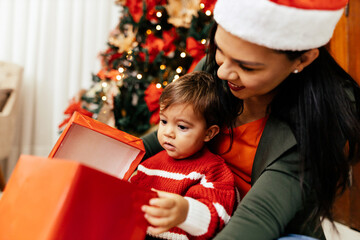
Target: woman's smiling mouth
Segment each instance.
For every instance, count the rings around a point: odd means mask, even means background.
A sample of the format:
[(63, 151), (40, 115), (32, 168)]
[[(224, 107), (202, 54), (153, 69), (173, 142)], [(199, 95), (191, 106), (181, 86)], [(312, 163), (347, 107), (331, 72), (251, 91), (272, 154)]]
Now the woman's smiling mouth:
[(245, 88), (244, 86), (238, 86), (228, 81), (227, 82), (227, 83), (230, 89), (234, 91), (239, 91)]

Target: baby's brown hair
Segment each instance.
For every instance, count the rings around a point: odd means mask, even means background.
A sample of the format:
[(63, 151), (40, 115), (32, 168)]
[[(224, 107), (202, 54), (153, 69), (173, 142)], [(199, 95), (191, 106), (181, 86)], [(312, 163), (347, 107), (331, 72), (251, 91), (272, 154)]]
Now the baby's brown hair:
[(178, 79), (173, 81), (167, 86), (165, 88), (161, 95), (160, 100), (160, 104), (161, 110), (163, 110), (174, 104), (190, 104), (193, 106), (195, 113), (199, 114), (199, 115), (204, 117), (208, 128), (213, 125), (222, 126), (221, 113), (221, 107), (219, 98), (217, 94), (215, 80), (211, 74), (201, 71), (198, 71), (190, 73), (184, 75)]

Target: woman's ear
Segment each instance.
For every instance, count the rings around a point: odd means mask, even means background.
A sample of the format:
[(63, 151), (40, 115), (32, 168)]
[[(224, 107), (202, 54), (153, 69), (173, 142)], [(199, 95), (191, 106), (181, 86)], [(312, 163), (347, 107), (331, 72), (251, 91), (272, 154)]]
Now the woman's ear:
[(220, 129), (221, 128), (217, 125), (213, 125), (211, 126), (206, 130), (206, 134), (204, 140), (204, 142), (208, 142), (209, 141), (215, 136), (219, 133)]
[(319, 55), (319, 49), (316, 48), (314, 49), (309, 50), (302, 54), (299, 60), (298, 64), (297, 64), (295, 69), (298, 70), (295, 72), (300, 72), (306, 67), (312, 63)]

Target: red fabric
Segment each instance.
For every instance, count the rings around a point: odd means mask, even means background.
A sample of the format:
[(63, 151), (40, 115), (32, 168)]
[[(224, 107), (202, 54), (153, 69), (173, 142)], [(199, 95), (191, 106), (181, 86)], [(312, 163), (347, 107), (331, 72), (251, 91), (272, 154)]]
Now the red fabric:
[[(143, 14), (143, 1), (141, 0), (133, 1), (135, 0), (127, 0), (125, 6), (127, 6), (129, 9), (130, 13), (133, 18), (135, 22), (139, 22), (139, 21)], [(148, 20), (155, 19), (154, 17), (154, 13), (156, 13), (155, 6), (158, 5), (164, 5), (168, 2), (165, 0), (146, 0), (146, 9), (147, 15), (146, 17)]]
[[(163, 39), (161, 39), (157, 37), (153, 34), (148, 35), (148, 36), (145, 43), (142, 47), (146, 49), (147, 49), (149, 56), (149, 62), (152, 63), (156, 57), (160, 52), (160, 51), (164, 51), (164, 53), (166, 56), (172, 52), (176, 51), (176, 46), (174, 45), (174, 41), (176, 40), (178, 36), (175, 29), (174, 28), (168, 31), (163, 31), (162, 38)], [(145, 55), (144, 53), (140, 53), (140, 58), (141, 56), (142, 61), (145, 61)]]
[(70, 104), (66, 110), (65, 109), (64, 114), (70, 116), (67, 118), (58, 126), (59, 128), (60, 129), (66, 125), (69, 121), (74, 112), (78, 112), (89, 117), (92, 117), (93, 115), (93, 113), (82, 108), (82, 105), (80, 101), (77, 102), (73, 100), (70, 103)]
[[(189, 239), (208, 239), (214, 236), (218, 231), (224, 227), (224, 222), (215, 209), (214, 202), (223, 206), (229, 216), (232, 214), (235, 202), (234, 180), (233, 175), (222, 158), (212, 153), (205, 147), (203, 150), (187, 159), (176, 160), (168, 156), (165, 150), (146, 160), (139, 166), (137, 173), (129, 180), (132, 182), (147, 188), (153, 188), (178, 194), (198, 200), (207, 206), (211, 214), (211, 220), (206, 234), (196, 237), (189, 234), (178, 228), (172, 228), (170, 232), (181, 234), (186, 234)], [(169, 178), (170, 174), (180, 174), (187, 175), (192, 173), (193, 178), (185, 178), (181, 180)], [(161, 176), (159, 175), (160, 171), (151, 176), (142, 171), (140, 166), (154, 170), (161, 170)], [(203, 186), (204, 182), (214, 185), (210, 187)], [(203, 176), (199, 179), (194, 175)]]
[[(230, 139), (228, 131), (222, 131), (216, 139), (217, 146), (216, 151), (223, 158), (224, 158), (227, 164), (234, 174), (235, 180), (235, 184), (238, 189), (240, 193), (242, 199), (251, 188), (251, 178), (252, 168), (256, 152), (267, 118), (263, 118), (240, 126), (234, 129), (234, 136), (233, 143), (232, 147), (230, 151), (226, 152), (229, 148), (230, 144)], [(227, 153), (224, 154), (220, 154), (225, 152)]]
[(192, 72), (195, 67), (197, 64), (205, 54), (205, 46), (206, 45), (202, 44), (192, 37), (190, 37), (186, 39), (186, 51), (193, 57), (193, 61), (192, 64), (189, 69), (188, 72)]
[(146, 1), (147, 7), (147, 16), (146, 18), (151, 21), (156, 21), (158, 20), (158, 16), (157, 18), (156, 14), (159, 11), (154, 8), (158, 5), (165, 5), (167, 4), (167, 0), (148, 0)]
[(97, 76), (102, 80), (110, 79), (114, 81), (118, 80), (116, 78), (118, 74), (119, 76), (119, 71), (114, 69), (109, 70), (111, 71), (104, 70), (106, 69), (102, 69), (98, 72)]
[(143, 14), (143, 1), (141, 1), (127, 0), (125, 6), (127, 6), (132, 17), (135, 22), (139, 22), (140, 19)]
[(150, 112), (152, 113), (150, 120), (150, 124), (157, 124), (159, 121), (160, 120), (159, 115), (160, 110), (159, 99), (161, 94), (163, 90), (163, 88), (157, 88), (156, 85), (157, 84), (151, 83), (147, 89), (145, 90), (145, 94), (144, 99)]
[[(149, 62), (152, 63), (159, 52), (163, 49), (164, 45), (164, 43), (162, 39), (158, 38), (153, 34), (149, 34), (147, 38), (145, 43), (143, 46), (143, 48), (147, 49), (149, 57)], [(145, 62), (145, 54), (143, 53), (141, 53), (139, 54), (143, 62), (144, 60)]]
[(345, 7), (348, 2), (348, 0), (270, 0), (270, 1), (281, 5), (298, 8), (304, 9), (325, 10), (338, 10)]
[(205, 11), (210, 10), (212, 13), (216, 2), (216, 0), (201, 0), (201, 3), (203, 3), (205, 7), (204, 8), (203, 10)]
[(176, 46), (174, 43), (174, 42), (178, 37), (178, 35), (175, 28), (171, 28), (171, 29), (167, 31), (163, 31), (162, 37), (164, 42), (164, 46), (162, 50), (164, 51), (165, 55), (168, 55), (176, 50)]
[(113, 54), (108, 57), (108, 59), (107, 66), (111, 66), (114, 60), (116, 60), (122, 57), (123, 53), (121, 53), (117, 52)]

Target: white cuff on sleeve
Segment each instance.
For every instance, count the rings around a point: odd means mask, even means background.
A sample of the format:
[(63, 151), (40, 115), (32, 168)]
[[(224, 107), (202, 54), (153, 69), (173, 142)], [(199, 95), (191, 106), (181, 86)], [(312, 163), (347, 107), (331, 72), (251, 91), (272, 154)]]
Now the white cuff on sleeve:
[(179, 228), (194, 236), (199, 236), (205, 234), (208, 230), (209, 225), (211, 220), (211, 216), (209, 208), (204, 204), (201, 202), (189, 197), (185, 197), (189, 204), (189, 208), (186, 220), (182, 223), (178, 225)]

